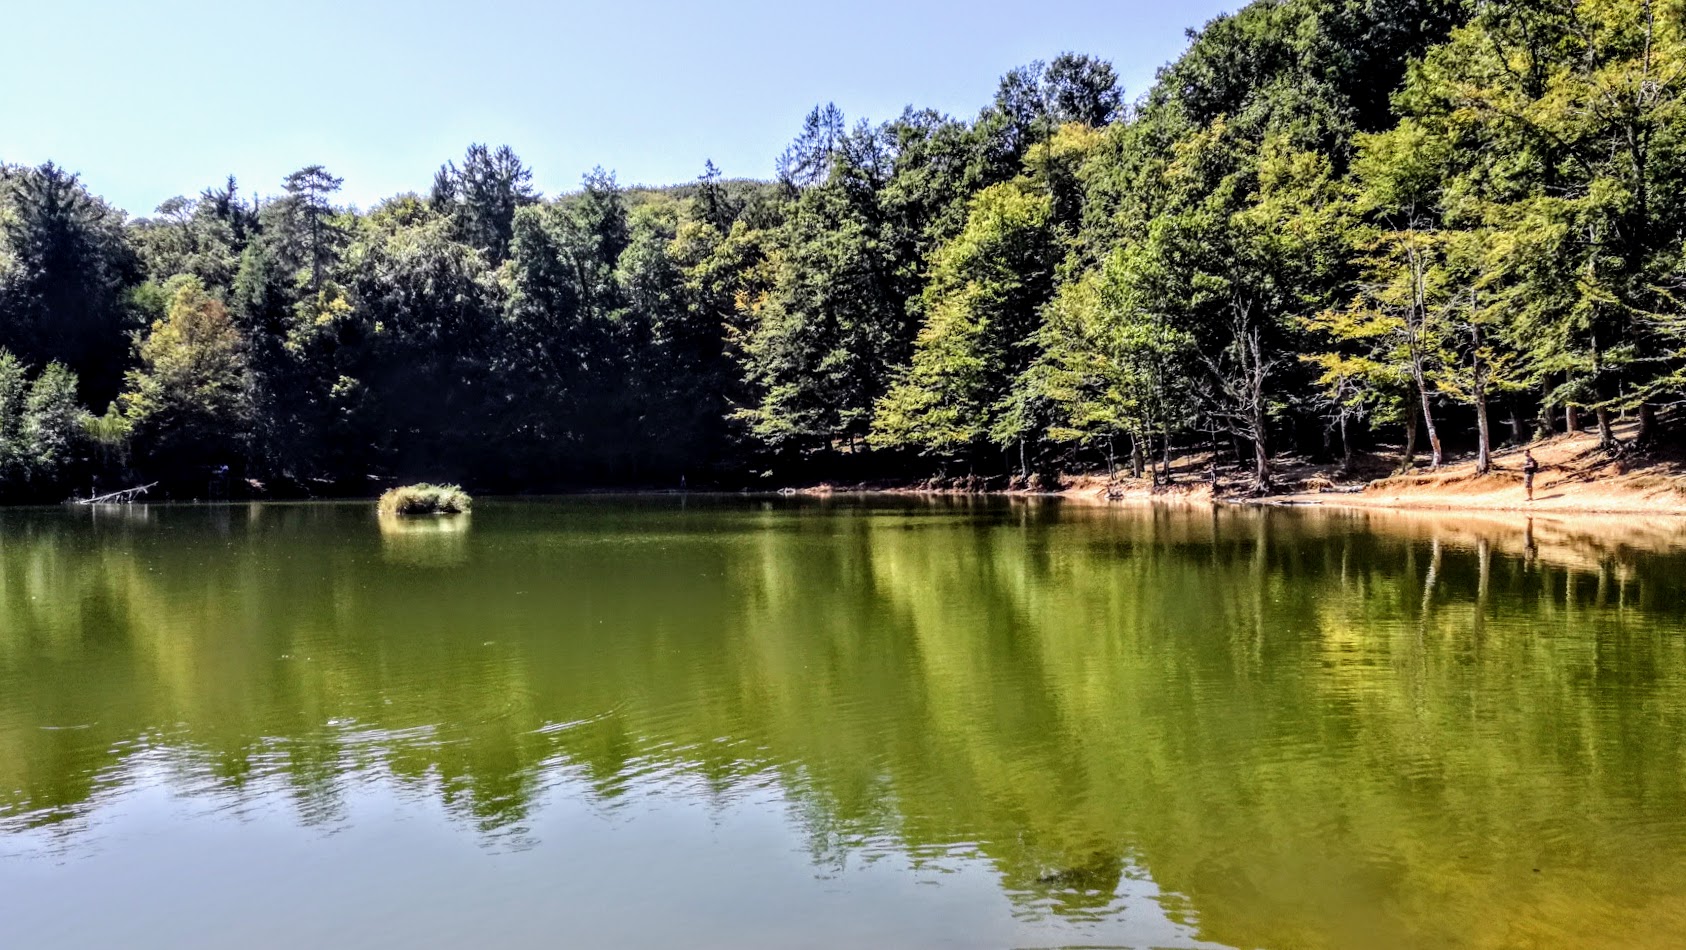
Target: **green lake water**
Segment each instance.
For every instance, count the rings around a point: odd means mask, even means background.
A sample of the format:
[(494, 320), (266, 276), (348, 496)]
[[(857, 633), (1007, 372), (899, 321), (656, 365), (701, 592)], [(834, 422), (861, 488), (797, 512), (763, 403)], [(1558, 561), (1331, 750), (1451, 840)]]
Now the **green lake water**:
[(0, 510), (0, 947), (827, 947), (1656, 948), (1686, 946), (1686, 551), (1667, 524), (1639, 519), (1575, 526), (1301, 510), (1107, 509), (1050, 502), (657, 498), (484, 502), (470, 518), (382, 524), (368, 504)]

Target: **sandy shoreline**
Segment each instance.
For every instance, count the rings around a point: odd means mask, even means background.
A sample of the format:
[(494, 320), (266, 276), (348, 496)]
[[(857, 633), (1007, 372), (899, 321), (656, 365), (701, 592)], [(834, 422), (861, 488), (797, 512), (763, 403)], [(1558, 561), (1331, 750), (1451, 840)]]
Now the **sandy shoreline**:
[(1537, 516), (1651, 515), (1671, 520), (1686, 516), (1686, 464), (1659, 454), (1612, 456), (1600, 449), (1595, 435), (1580, 433), (1537, 442), (1528, 447), (1541, 465), (1532, 502), (1527, 497), (1522, 481), (1523, 448), (1494, 452), (1491, 472), (1479, 476), (1471, 460), (1369, 480), (1338, 478), (1328, 466), (1284, 466), (1280, 493), (1257, 497), (1233, 474), (1220, 480), (1215, 493), (1206, 476), (1204, 460), (1188, 460), (1179, 467), (1170, 486), (1155, 486), (1148, 480), (1086, 475), (1066, 478), (1056, 490), (1013, 490), (990, 492), (923, 486), (815, 486), (798, 491), (804, 495), (880, 493), (887, 494), (954, 495), (993, 494), (1008, 497), (1052, 497), (1098, 505), (1150, 504), (1264, 506), (1407, 512), (1455, 512)]
[(1677, 460), (1652, 456), (1613, 456), (1599, 449), (1595, 436), (1579, 434), (1552, 439), (1529, 446), (1541, 466), (1532, 501), (1528, 498), (1522, 479), (1523, 449), (1494, 453), (1492, 472), (1478, 476), (1472, 461), (1451, 465), (1434, 472), (1419, 471), (1370, 482), (1357, 492), (1337, 494), (1302, 492), (1270, 499), (1276, 503), (1404, 510), (1517, 513), (1535, 515), (1641, 514), (1670, 517), (1686, 516), (1686, 471)]

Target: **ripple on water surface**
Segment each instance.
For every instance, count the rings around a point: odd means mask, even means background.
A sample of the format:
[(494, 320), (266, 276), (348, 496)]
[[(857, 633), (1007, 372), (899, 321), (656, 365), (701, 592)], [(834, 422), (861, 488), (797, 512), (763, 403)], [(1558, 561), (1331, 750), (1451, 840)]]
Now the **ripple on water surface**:
[(9, 924), (31, 946), (214, 946), (251, 941), (255, 919), (276, 944), (886, 946), (1669, 947), (1686, 927), (1686, 551), (1669, 532), (1588, 534), (1545, 523), (1303, 512), (1114, 510), (1008, 503), (592, 500), (483, 504), (459, 530), (383, 533), (364, 506), (157, 507), (114, 521), (71, 511), (0, 511), (0, 885)]

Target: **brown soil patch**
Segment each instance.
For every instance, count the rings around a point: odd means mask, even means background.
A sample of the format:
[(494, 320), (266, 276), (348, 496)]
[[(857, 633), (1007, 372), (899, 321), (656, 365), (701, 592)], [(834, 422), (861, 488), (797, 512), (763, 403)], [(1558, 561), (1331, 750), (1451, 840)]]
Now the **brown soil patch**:
[(1437, 471), (1420, 471), (1371, 481), (1361, 492), (1334, 498), (1298, 495), (1275, 499), (1287, 503), (1316, 503), (1358, 507), (1479, 510), (1543, 513), (1640, 513), (1686, 515), (1686, 470), (1677, 459), (1628, 451), (1615, 457), (1599, 448), (1596, 436), (1579, 433), (1539, 442), (1529, 446), (1541, 468), (1535, 482), (1534, 500), (1528, 501), (1522, 476), (1523, 450), (1519, 448), (1495, 453), (1491, 472), (1479, 475), (1470, 461), (1445, 466)]

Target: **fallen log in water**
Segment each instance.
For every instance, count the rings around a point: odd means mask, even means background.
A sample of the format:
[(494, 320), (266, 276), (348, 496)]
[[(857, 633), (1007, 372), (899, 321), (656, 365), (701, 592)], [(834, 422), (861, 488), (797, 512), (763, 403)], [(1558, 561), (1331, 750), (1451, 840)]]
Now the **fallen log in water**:
[(147, 494), (151, 488), (155, 487), (159, 483), (155, 482), (144, 486), (139, 486), (85, 499), (76, 499), (75, 503), (81, 505), (128, 504), (133, 502), (139, 496)]

